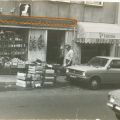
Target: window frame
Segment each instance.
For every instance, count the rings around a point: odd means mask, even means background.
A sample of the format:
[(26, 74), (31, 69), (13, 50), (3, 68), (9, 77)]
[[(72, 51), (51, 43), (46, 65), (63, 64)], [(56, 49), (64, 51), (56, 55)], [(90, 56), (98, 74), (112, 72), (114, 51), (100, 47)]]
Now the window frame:
[[(110, 68), (115, 69), (120, 69), (120, 60), (116, 60), (112, 60), (110, 64)], [(114, 61), (118, 62), (119, 61), (119, 64), (118, 63), (114, 64)], [(118, 64), (118, 67), (115, 66), (117, 66)]]

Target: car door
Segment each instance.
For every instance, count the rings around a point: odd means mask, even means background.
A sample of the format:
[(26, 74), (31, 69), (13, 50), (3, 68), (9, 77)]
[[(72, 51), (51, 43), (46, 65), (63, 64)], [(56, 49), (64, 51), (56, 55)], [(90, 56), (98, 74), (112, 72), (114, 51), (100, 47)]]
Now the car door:
[(110, 64), (110, 68), (108, 70), (107, 68), (106, 74), (106, 78), (108, 83), (120, 83), (120, 60), (112, 60)]

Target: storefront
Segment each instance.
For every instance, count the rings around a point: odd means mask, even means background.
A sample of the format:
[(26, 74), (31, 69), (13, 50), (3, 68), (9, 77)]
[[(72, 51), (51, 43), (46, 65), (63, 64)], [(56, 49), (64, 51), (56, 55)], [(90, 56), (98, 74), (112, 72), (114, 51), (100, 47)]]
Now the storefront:
[(80, 52), (79, 56), (81, 59), (81, 63), (85, 63), (86, 62), (90, 59), (95, 56), (118, 56), (119, 51), (120, 39), (120, 27), (116, 24), (112, 24), (96, 23), (84, 22), (80, 22), (78, 23), (77, 36), (76, 42), (78, 49), (79, 47)]
[[(73, 39), (74, 29), (76, 26), (77, 22), (75, 19), (59, 18), (38, 17), (22, 16), (2, 15), (0, 15), (0, 16), (0, 58), (4, 58), (7, 60), (3, 62), (2, 60), (1, 64), (4, 64), (3, 66), (10, 64), (12, 59), (14, 62), (23, 61), (35, 61), (33, 60), (39, 59), (48, 63), (53, 64), (60, 64), (61, 62), (59, 58), (61, 58), (61, 53), (63, 56), (63, 60), (65, 51), (64, 46), (67, 43), (71, 43)], [(18, 64), (19, 63), (15, 64), (18, 65)], [(16, 63), (11, 63), (14, 64)]]

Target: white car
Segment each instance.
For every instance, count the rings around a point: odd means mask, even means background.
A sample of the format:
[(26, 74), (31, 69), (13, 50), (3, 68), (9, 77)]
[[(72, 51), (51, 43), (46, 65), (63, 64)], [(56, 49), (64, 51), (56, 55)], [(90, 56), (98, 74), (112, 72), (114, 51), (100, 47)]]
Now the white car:
[(115, 84), (119, 83), (120, 85), (120, 58), (116, 57), (111, 57), (99, 56), (95, 56), (97, 57), (93, 57), (90, 61), (89, 60), (87, 64), (82, 65), (82, 64), (80, 65), (76, 65), (70, 66), (66, 68), (66, 79), (69, 80), (78, 80), (84, 82), (86, 82), (92, 90), (93, 89), (97, 89), (99, 88), (101, 84)]
[(114, 111), (116, 116), (118, 120), (120, 120), (120, 90), (115, 90), (110, 92), (109, 92), (108, 96), (108, 100), (107, 105), (108, 106)]

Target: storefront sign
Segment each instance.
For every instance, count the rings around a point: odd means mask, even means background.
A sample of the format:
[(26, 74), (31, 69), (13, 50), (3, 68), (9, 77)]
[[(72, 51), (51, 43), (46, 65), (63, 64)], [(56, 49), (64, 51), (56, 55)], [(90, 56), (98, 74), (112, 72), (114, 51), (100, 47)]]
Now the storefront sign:
[(5, 15), (0, 15), (0, 25), (14, 25), (14, 26), (18, 25), (32, 27), (30, 26), (41, 27), (39, 26), (46, 27), (65, 27), (63, 28), (75, 27), (77, 23), (77, 20), (76, 19), (64, 18), (59, 18), (43, 17), (27, 16), (21, 16)]
[(79, 33), (78, 31), (77, 35), (77, 39), (78, 38), (82, 39), (81, 38), (93, 39), (91, 38), (96, 39), (120, 39), (120, 33), (109, 33), (95, 32), (89, 32), (81, 33), (83, 32)]
[(115, 39), (116, 38), (115, 34), (109, 33), (99, 33), (99, 38), (102, 39)]
[(91, 44), (96, 43), (94, 44), (99, 43), (113, 44), (119, 44), (120, 42), (120, 40), (116, 39), (100, 39), (86, 38), (79, 38), (75, 40), (77, 41), (75, 42), (84, 43), (91, 43), (89, 44), (93, 43)]

